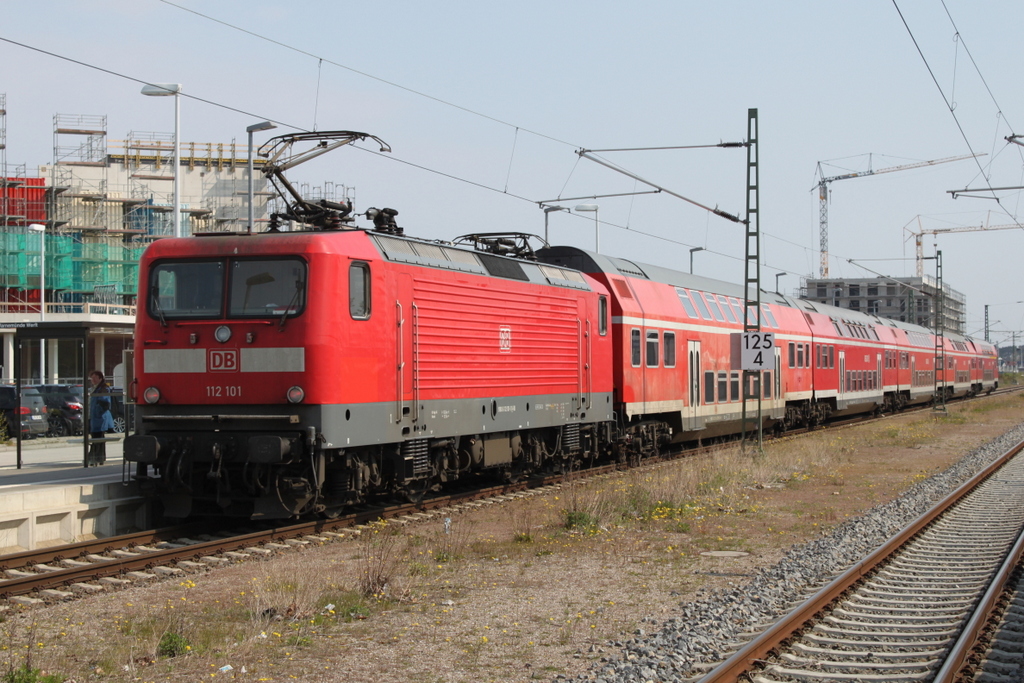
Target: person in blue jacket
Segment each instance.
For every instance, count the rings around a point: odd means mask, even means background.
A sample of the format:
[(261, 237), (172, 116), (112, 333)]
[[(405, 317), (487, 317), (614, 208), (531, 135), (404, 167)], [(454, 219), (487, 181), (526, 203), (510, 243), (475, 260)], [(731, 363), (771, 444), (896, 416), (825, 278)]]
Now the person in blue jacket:
[[(92, 385), (89, 407), (90, 411), (90, 439), (102, 439), (106, 437), (106, 432), (114, 428), (111, 407), (110, 389), (102, 372), (95, 370), (89, 374)], [(89, 461), (89, 466), (97, 466), (105, 463), (105, 442), (99, 441), (90, 444)]]

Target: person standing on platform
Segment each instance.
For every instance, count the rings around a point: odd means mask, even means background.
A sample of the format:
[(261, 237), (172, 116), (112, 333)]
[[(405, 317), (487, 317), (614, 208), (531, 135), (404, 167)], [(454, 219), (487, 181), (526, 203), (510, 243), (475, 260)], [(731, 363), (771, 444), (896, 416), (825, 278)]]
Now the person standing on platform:
[[(89, 374), (92, 387), (90, 402), (90, 422), (89, 426), (91, 439), (106, 439), (106, 432), (114, 428), (111, 407), (110, 389), (102, 372), (95, 370)], [(98, 466), (106, 463), (105, 442), (99, 441), (90, 444), (88, 459), (89, 466)]]

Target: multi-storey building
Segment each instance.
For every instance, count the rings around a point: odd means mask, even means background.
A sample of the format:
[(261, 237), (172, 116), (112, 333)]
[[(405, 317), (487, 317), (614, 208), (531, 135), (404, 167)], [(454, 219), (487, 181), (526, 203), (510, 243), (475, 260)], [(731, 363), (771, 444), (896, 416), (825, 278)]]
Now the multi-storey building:
[[(809, 278), (802, 282), (800, 296), (807, 299), (900, 321), (910, 322), (934, 329), (937, 322), (941, 321), (943, 331), (964, 334), (966, 325), (966, 297), (943, 282), (941, 297), (936, 296), (939, 292), (938, 281), (933, 277), (926, 275), (922, 277), (909, 277), (897, 278), (885, 277), (842, 279), (817, 279)], [(937, 301), (941, 301), (941, 319), (936, 318)]]

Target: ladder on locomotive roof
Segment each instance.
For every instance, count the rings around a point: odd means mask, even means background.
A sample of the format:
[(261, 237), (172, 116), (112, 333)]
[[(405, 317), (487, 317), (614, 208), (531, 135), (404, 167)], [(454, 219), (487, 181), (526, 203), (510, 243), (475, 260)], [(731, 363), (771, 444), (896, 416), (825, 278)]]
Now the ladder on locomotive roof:
[[(744, 308), (744, 333), (760, 332), (762, 319), (760, 279), (759, 184), (758, 146), (758, 110), (752, 107), (748, 112), (746, 194), (745, 245)], [(747, 400), (757, 397), (756, 425), (758, 454), (763, 450), (762, 390), (763, 371), (743, 369), (742, 374), (742, 387), (741, 449), (746, 447), (748, 431), (753, 431), (753, 419), (748, 415)]]

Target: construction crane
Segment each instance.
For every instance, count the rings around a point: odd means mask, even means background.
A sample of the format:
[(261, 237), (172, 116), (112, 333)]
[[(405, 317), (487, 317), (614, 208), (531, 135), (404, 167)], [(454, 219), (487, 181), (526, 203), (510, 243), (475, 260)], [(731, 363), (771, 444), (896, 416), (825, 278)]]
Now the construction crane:
[(818, 162), (816, 174), (821, 178), (817, 184), (820, 202), (819, 216), (820, 256), (820, 277), (824, 279), (829, 277), (828, 252), (828, 184), (835, 181), (923, 167), (983, 156), (985, 154), (973, 154), (912, 163), (875, 170), (870, 170), (825, 177), (822, 168), (822, 162)]
[[(1021, 224), (1016, 223), (1000, 225), (984, 225), (962, 226), (928, 229), (924, 229), (921, 225), (921, 216), (918, 216), (903, 228), (915, 238), (916, 276), (923, 277), (923, 236), (927, 234), (935, 235), (949, 233), (989, 231), (1016, 229), (1024, 229)], [(918, 224), (919, 230), (915, 232), (907, 227), (916, 220)]]

